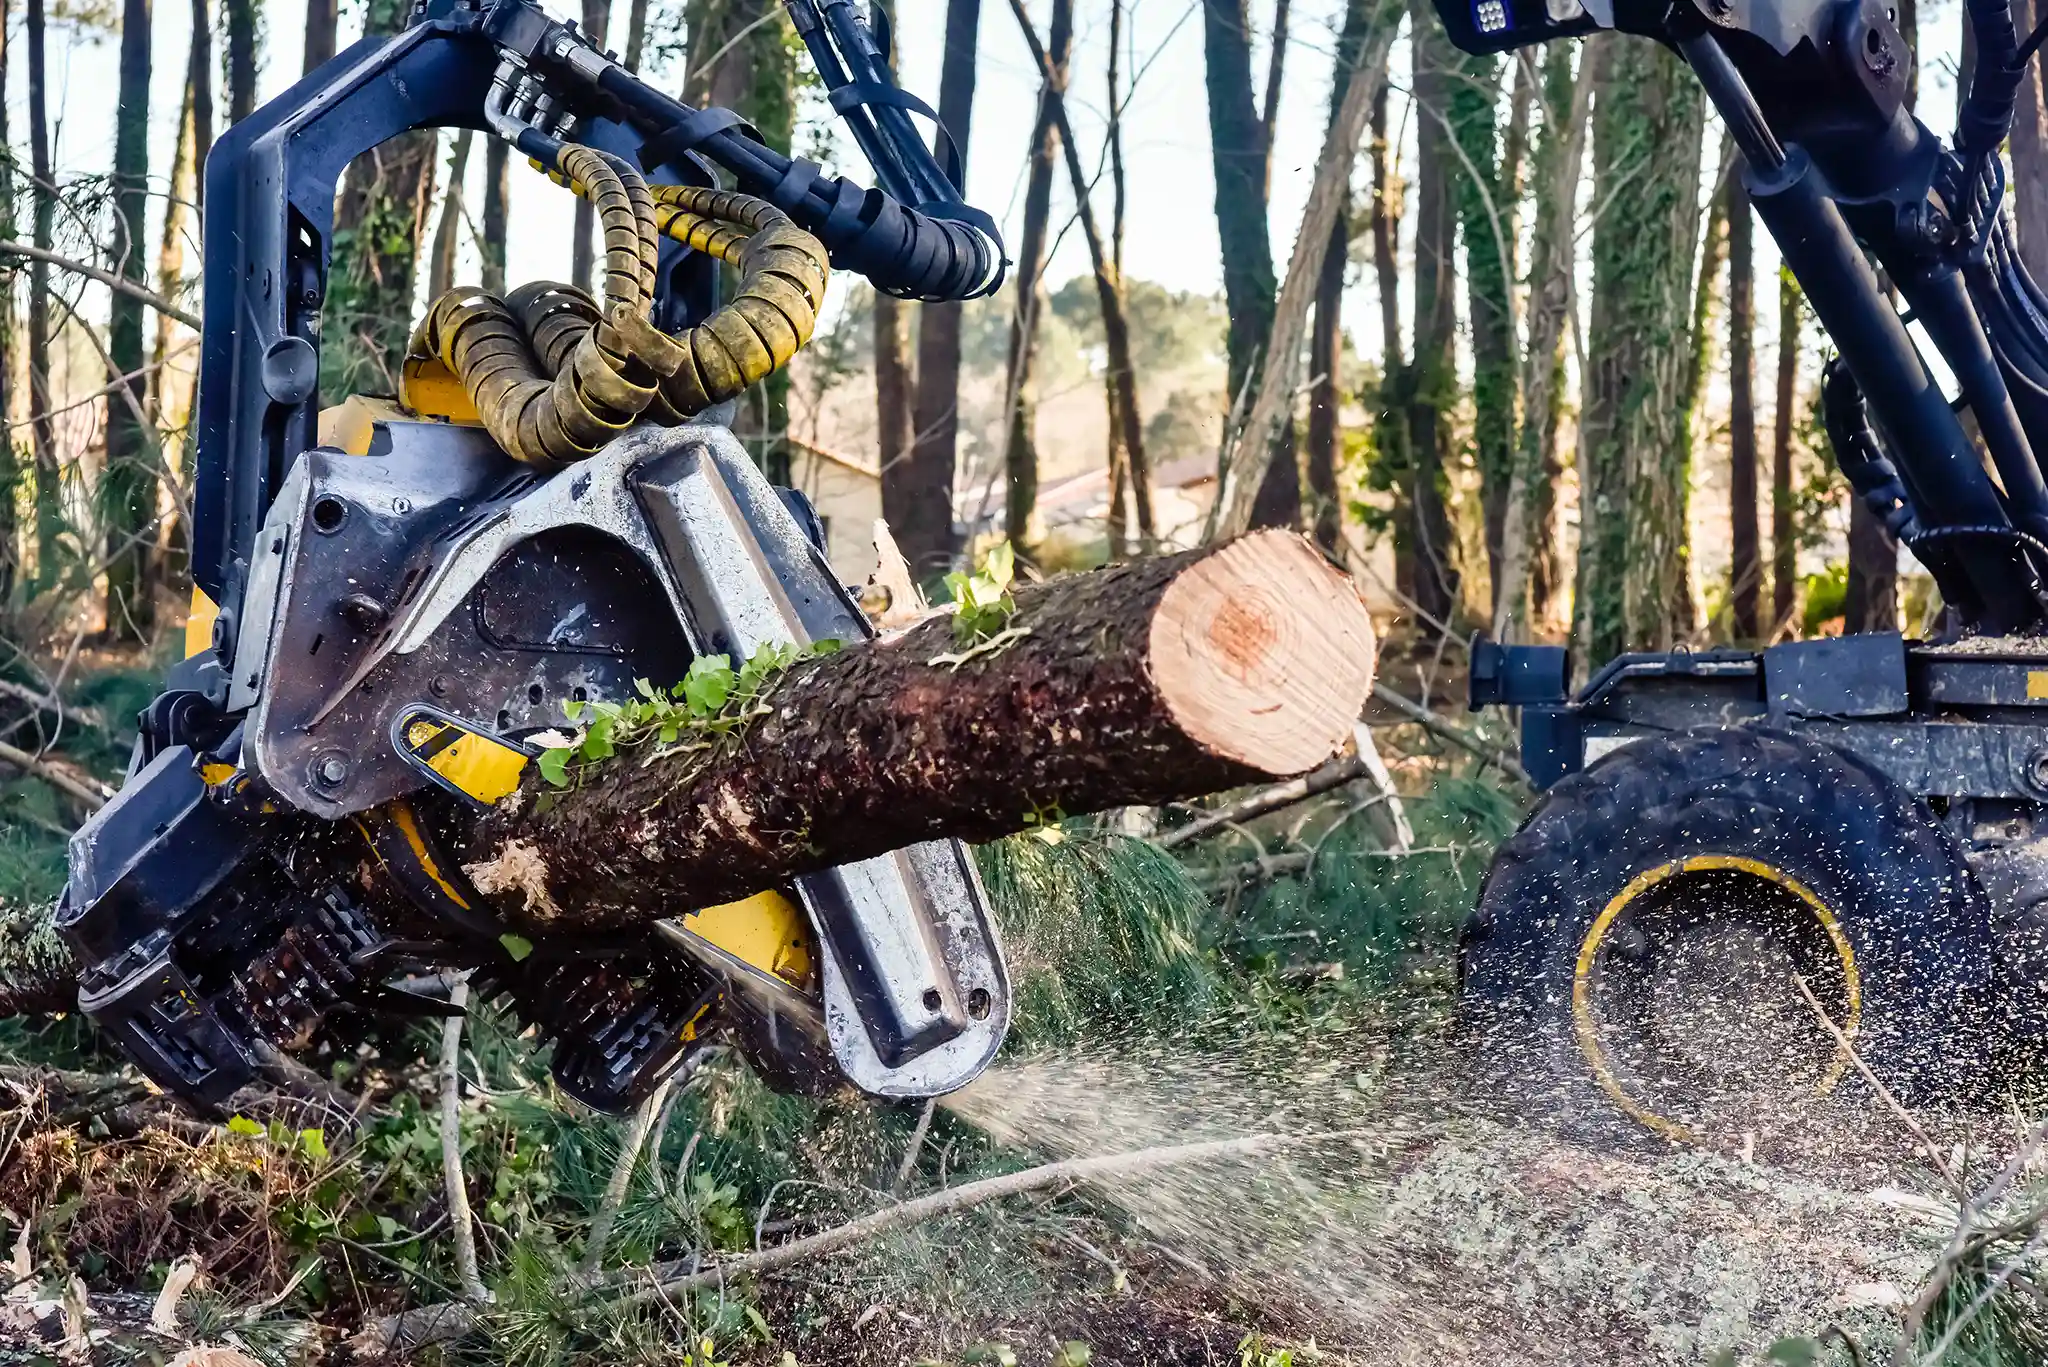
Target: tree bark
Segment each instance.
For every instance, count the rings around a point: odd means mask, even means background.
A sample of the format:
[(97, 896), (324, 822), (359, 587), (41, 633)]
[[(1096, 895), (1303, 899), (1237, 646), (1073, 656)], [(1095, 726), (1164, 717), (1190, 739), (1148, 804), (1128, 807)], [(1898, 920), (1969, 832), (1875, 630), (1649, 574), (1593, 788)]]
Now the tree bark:
[(1306, 457), (1310, 531), (1316, 543), (1334, 554), (1342, 535), (1342, 503), (1337, 481), (1340, 406), (1342, 401), (1341, 354), (1341, 307), (1349, 249), (1350, 226), (1348, 208), (1331, 228), (1316, 286), (1309, 364), (1312, 379), (1306, 441)]
[(190, 24), (192, 30), (188, 78), (192, 140), (192, 204), (203, 211), (204, 202), (204, 173), (214, 136), (214, 61), (212, 27), (212, 7), (208, 0), (192, 0)]
[[(958, 442), (962, 306), (954, 301), (923, 304), (919, 312), (917, 377), (909, 455), (892, 471), (885, 468), (883, 480), (884, 513), (915, 576), (921, 580), (947, 570), (957, 551), (953, 521), (953, 492)], [(981, 0), (948, 0), (938, 115), (964, 161), (968, 151), (976, 80), (976, 49)]]
[(1265, 197), (1269, 202), (1272, 152), (1280, 103), (1284, 88), (1283, 79), (1288, 45), (1291, 10), (1290, 0), (1274, 0), (1273, 19), (1269, 38), (1266, 80), (1262, 91), (1260, 120), (1265, 150), (1265, 166), (1262, 178), (1265, 186)]
[[(20, 576), (20, 545), (17, 507), (20, 470), (13, 435), (16, 390), (14, 382), (17, 324), (15, 301), (18, 263), (0, 270), (0, 429), (6, 434), (0, 437), (0, 620), (9, 612)], [(12, 17), (8, 0), (0, 0), (0, 146), (9, 146), (10, 46), (7, 34)], [(0, 228), (10, 241), (19, 237), (16, 222), (15, 159), (11, 154), (0, 166)]]
[(1801, 292), (1789, 272), (1780, 270), (1780, 309), (1772, 488), (1773, 582), (1773, 618), (1782, 623), (1793, 613), (1797, 589), (1796, 511), (1793, 499), (1793, 417), (1798, 400), (1798, 366), (1803, 317)]
[(1542, 79), (1544, 119), (1533, 150), (1534, 219), (1531, 244), (1529, 334), (1523, 374), (1524, 413), (1502, 531), (1501, 587), (1495, 596), (1493, 635), (1504, 642), (1526, 635), (1549, 617), (1562, 580), (1554, 526), (1556, 482), (1562, 468), (1556, 445), (1565, 387), (1564, 340), (1573, 302), (1574, 228), (1590, 107), (1602, 45), (1586, 45), (1575, 80), (1568, 47), (1557, 43), (1545, 54)]
[[(1852, 491), (1848, 496), (1849, 518), (1844, 632), (1894, 631), (1900, 629), (1897, 577), (1899, 547), (1895, 537)], [(1898, 5), (1897, 23), (1909, 52), (1918, 53), (1917, 6), (1910, 0)], [(1917, 105), (1918, 60), (1908, 63), (1908, 108)], [(2038, 87), (2038, 65), (2032, 67), (2021, 95), (2022, 107)]]
[(437, 299), (453, 287), (455, 279), (460, 231), (466, 213), (463, 199), (467, 164), (473, 140), (473, 130), (464, 128), (457, 134), (450, 157), (447, 188), (444, 193), (440, 219), (436, 229), (430, 270), (429, 299)]
[(630, 748), (598, 764), (581, 787), (547, 800), (531, 785), (481, 817), (458, 860), (479, 890), (535, 927), (628, 925), (748, 894), (798, 875), (936, 838), (989, 839), (1016, 832), (1047, 810), (1070, 814), (1175, 800), (1312, 769), (1343, 746), (1370, 690), (1374, 647), (1370, 619), (1354, 587), (1297, 534), (1269, 531), (1220, 547), (1158, 557), (1018, 588), (1010, 642), (953, 665), (937, 658), (961, 652), (950, 617), (796, 665), (770, 684), (750, 725), (706, 758), (679, 754), (646, 762)]
[(486, 291), (502, 295), (506, 289), (506, 261), (509, 154), (508, 145), (502, 140), (494, 137), (487, 140), (483, 197), (481, 208), (481, 282)]
[(335, 55), (338, 35), (338, 0), (307, 0), (302, 63), (302, 74), (310, 73)]
[[(1038, 328), (1044, 303), (1042, 280), (1049, 227), (1051, 189), (1059, 157), (1059, 135), (1051, 106), (1056, 95), (1051, 82), (1041, 82), (1038, 114), (1033, 131), (1009, 341), (1004, 408), (1005, 417), (1006, 535), (1012, 547), (1027, 558), (1038, 487), (1038, 461), (1035, 443), (1035, 400), (1031, 387)], [(1054, 0), (1048, 34), (1049, 57), (1056, 81), (1064, 84), (1072, 38), (1073, 0)]]
[[(1050, 97), (1048, 102), (1090, 257), (1104, 329), (1106, 357), (1105, 396), (1110, 410), (1112, 439), (1123, 451), (1141, 539), (1150, 548), (1155, 538), (1149, 477), (1122, 285), (1094, 214), (1087, 176), (1066, 110), (1063, 86), (1021, 0), (1011, 0), (1011, 8)], [(1112, 481), (1111, 551), (1118, 553), (1121, 528), (1117, 494)]]
[(1343, 66), (1344, 87), (1332, 113), (1284, 283), (1273, 311), (1273, 326), (1250, 414), (1232, 443), (1219, 492), (1215, 533), (1228, 538), (1252, 526), (1277, 525), (1279, 519), (1261, 509), (1274, 463), (1285, 462), (1280, 479), (1294, 486), (1294, 516), (1299, 516), (1298, 472), (1293, 469), (1292, 411), (1305, 325), (1334, 227), (1340, 223), (1348, 200), (1350, 178), (1396, 24), (1379, 6), (1362, 6), (1357, 28), (1349, 33), (1357, 56)]
[[(578, 196), (574, 202), (572, 228), (571, 282), (588, 293), (593, 289), (594, 239), (594, 208), (588, 200)], [(606, 49), (609, 39), (611, 0), (581, 0), (581, 21), (583, 34), (601, 50)]]
[(228, 52), (229, 123), (236, 123), (253, 113), (257, 103), (257, 43), (261, 17), (261, 0), (225, 0), (226, 35)]
[[(874, 296), (873, 337), (877, 427), (876, 446), (885, 497), (885, 518), (891, 515), (886, 493), (893, 487), (891, 472), (901, 470), (910, 450), (913, 379), (907, 339), (908, 323), (913, 310), (909, 304), (877, 291)], [(874, 0), (893, 24), (894, 6), (891, 0)], [(893, 69), (895, 51), (892, 44), (891, 61)]]
[[(116, 382), (123, 376), (134, 402), (108, 402), (105, 466), (100, 489), (106, 540), (106, 636), (115, 641), (148, 641), (154, 622), (151, 554), (156, 511), (158, 454), (153, 433), (145, 432), (140, 416), (146, 397), (143, 372), (143, 303), (133, 295), (113, 293), (108, 324), (108, 354)], [(120, 234), (116, 271), (138, 284), (147, 284), (146, 227), (152, 23), (150, 0), (124, 0), (116, 112), (113, 188)]]
[[(2018, 93), (2010, 142), (2012, 172), (2010, 195), (2018, 233), (2017, 247), (2021, 258), (2036, 280), (2048, 279), (2048, 108), (2044, 108), (2040, 63), (2036, 61), (2028, 64)], [(2044, 13), (2041, 6), (2026, 0), (2014, 0), (2013, 19), (2022, 38), (2029, 34)]]
[(1607, 45), (1593, 117), (1596, 195), (1602, 207), (1593, 242), (1594, 293), (1588, 341), (1579, 587), (1581, 635), (1591, 660), (1601, 661), (1627, 648), (1669, 649), (1689, 627), (1689, 425), (1685, 411), (1694, 261), (1701, 216), (1697, 190), (1705, 111), (1697, 83), (1677, 59), (1656, 46), (1603, 35), (1593, 40)]
[(1216, 214), (1220, 239), (1227, 314), (1227, 397), (1233, 402), (1252, 380), (1270, 336), (1277, 289), (1266, 214), (1264, 135), (1252, 97), (1247, 20), (1241, 0), (1203, 0), (1205, 76), (1212, 154)]
[(1504, 583), (1501, 550), (1515, 438), (1517, 393), (1516, 332), (1512, 292), (1516, 273), (1514, 224), (1507, 218), (1514, 201), (1495, 150), (1498, 132), (1496, 119), (1501, 69), (1495, 57), (1461, 57), (1445, 111), (1458, 149), (1457, 202), (1466, 260), (1465, 294), (1472, 353), (1473, 449), (1480, 480), (1485, 549), (1493, 608)]
[(1757, 449), (1753, 385), (1754, 304), (1753, 222), (1746, 189), (1739, 175), (1729, 178), (1727, 193), (1729, 273), (1730, 439), (1731, 542), (1730, 597), (1733, 635), (1740, 641), (1754, 642), (1758, 635), (1758, 607), (1762, 579), (1758, 524)]
[[(61, 482), (50, 382), (50, 263), (36, 259), (30, 265), (27, 339), (29, 396), (34, 474), (34, 527), (37, 562), (30, 593), (46, 589), (56, 581), (64, 523), (61, 505)], [(33, 245), (45, 253), (53, 249), (55, 202), (49, 138), (45, 0), (27, 0), (24, 27), (28, 52), (28, 110), (33, 181), (31, 188)]]
[(638, 74), (643, 59), (648, 15), (648, 0), (631, 0), (628, 16), (628, 27), (624, 51), (623, 62), (629, 72)]
[(1458, 174), (1445, 121), (1457, 58), (1428, 3), (1411, 0), (1411, 87), (1421, 112), (1417, 120), (1412, 356), (1400, 379), (1407, 438), (1407, 496), (1413, 564), (1412, 599), (1429, 621), (1449, 624), (1460, 601), (1460, 579), (1447, 507), (1448, 485), (1445, 456), (1449, 439), (1445, 410), (1453, 404), (1457, 385), (1452, 348), (1457, 283), (1454, 188)]

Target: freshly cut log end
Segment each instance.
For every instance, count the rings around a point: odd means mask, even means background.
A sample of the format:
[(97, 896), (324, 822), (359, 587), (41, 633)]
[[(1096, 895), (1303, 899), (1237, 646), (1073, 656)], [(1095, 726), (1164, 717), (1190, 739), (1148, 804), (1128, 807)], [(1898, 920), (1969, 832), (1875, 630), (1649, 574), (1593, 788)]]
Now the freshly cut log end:
[(1008, 628), (984, 641), (965, 646), (947, 616), (794, 665), (771, 684), (745, 731), (715, 746), (656, 756), (631, 745), (578, 776), (571, 791), (540, 793), (538, 779), (482, 817), (461, 814), (459, 863), (502, 913), (544, 929), (624, 926), (742, 897), (803, 874), (944, 837), (978, 842), (1012, 834), (1049, 812), (1077, 816), (1123, 806), (1179, 801), (1309, 771), (1344, 746), (1371, 690), (1375, 634), (1354, 586), (1297, 533), (1268, 530), (1237, 541), (1018, 586)]
[(1278, 776), (1311, 769), (1343, 746), (1370, 690), (1376, 654), (1372, 621), (1352, 583), (1297, 533), (1263, 532), (1240, 539), (1182, 571), (1168, 586), (1153, 617), (1149, 645), (1151, 677), (1161, 700), (1182, 732), (1218, 756)]

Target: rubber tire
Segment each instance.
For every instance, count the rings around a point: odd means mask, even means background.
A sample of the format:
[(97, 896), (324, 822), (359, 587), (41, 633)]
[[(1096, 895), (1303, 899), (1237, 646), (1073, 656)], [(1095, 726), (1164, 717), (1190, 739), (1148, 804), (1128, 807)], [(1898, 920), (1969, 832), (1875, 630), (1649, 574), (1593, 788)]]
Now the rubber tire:
[(1981, 1091), (1995, 1051), (1986, 1010), (1995, 959), (1988, 904), (1957, 843), (1924, 805), (1864, 762), (1842, 751), (1762, 729), (1722, 727), (1632, 742), (1551, 788), (1519, 830), (1498, 850), (1459, 945), (1461, 992), (1485, 1058), (1508, 1062), (1517, 1099), (1543, 1097), (1548, 1115), (1588, 1108), (1606, 1123), (1625, 1117), (1597, 1083), (1572, 1031), (1572, 988), (1580, 947), (1600, 912), (1635, 876), (1686, 856), (1716, 854), (1756, 858), (1800, 881), (1833, 910), (1857, 960), (1863, 994), (1857, 1052), (1887, 1084), (1912, 1104)]

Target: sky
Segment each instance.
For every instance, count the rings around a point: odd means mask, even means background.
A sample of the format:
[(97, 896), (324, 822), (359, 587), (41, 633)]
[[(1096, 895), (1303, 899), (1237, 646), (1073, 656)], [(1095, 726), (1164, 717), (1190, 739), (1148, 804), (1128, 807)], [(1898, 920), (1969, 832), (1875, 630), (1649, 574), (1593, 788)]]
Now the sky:
[[(1221, 286), (1203, 84), (1200, 0), (1129, 0), (1130, 59), (1125, 68), (1138, 74), (1124, 114), (1129, 208), (1126, 262), (1130, 273), (1177, 290), (1216, 292)], [(968, 154), (968, 197), (997, 217), (1014, 243), (1019, 225), (1025, 160), (1035, 106), (1036, 72), (1005, 0), (982, 0), (977, 91)], [(1307, 195), (1326, 117), (1339, 0), (1295, 0), (1275, 149), (1269, 210), (1277, 269), (1283, 269)], [(51, 35), (54, 158), (61, 175), (105, 171), (110, 165), (117, 45), (58, 26)], [(565, 191), (514, 163), (508, 249), (509, 279), (559, 278), (567, 273), (572, 202)], [(1105, 0), (1079, 0), (1070, 107), (1089, 164), (1101, 160), (1108, 5)], [(159, 179), (168, 167), (189, 38), (189, 5), (158, 3), (152, 95), (152, 167)], [(898, 0), (900, 57), (903, 85), (935, 103), (946, 0)], [(1949, 0), (1923, 8), (1923, 106), (1937, 130), (1945, 131), (1954, 101), (1953, 69), (1961, 7)], [(259, 91), (267, 100), (299, 76), (304, 10), (290, 0), (268, 0)], [(1047, 278), (1055, 284), (1087, 270), (1088, 262), (1061, 176), (1055, 201), (1056, 246)], [(1356, 271), (1345, 314), (1356, 345), (1370, 355), (1380, 349), (1369, 271)], [(1396, 46), (1393, 124), (1409, 129), (1402, 156), (1412, 159), (1413, 121), (1404, 111), (1405, 49)], [(23, 66), (16, 60), (10, 83), (10, 126), (19, 142), (25, 131)], [(864, 181), (870, 177), (849, 139), (838, 138), (836, 167)], [(360, 35), (361, 0), (343, 0), (342, 45)], [(1759, 278), (1768, 280), (1776, 262), (1766, 234), (1759, 234)], [(468, 202), (480, 202), (483, 157), (474, 156), (469, 175)], [(672, 87), (681, 73), (672, 65), (648, 74)], [(1026, 0), (1041, 26), (1048, 0)], [(622, 47), (624, 3), (617, 3), (620, 27), (611, 44)], [(1254, 75), (1263, 83), (1265, 56), (1257, 54)], [(1770, 329), (1774, 310), (1759, 308), (1760, 321)], [(823, 105), (813, 100), (809, 114), (820, 125)], [(1252, 4), (1256, 17), (1270, 14), (1270, 5)], [(654, 31), (651, 44), (676, 36)]]

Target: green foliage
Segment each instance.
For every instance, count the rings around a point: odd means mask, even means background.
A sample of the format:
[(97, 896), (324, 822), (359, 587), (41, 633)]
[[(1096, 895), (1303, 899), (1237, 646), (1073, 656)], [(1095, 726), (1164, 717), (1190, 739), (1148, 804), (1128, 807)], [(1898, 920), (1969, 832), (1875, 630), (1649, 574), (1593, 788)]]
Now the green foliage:
[(1819, 634), (1826, 623), (1845, 616), (1848, 569), (1846, 560), (1830, 563), (1822, 572), (1804, 577), (1804, 599), (1802, 615), (1803, 634), (1810, 637)]
[(823, 640), (804, 647), (774, 643), (757, 649), (737, 670), (727, 655), (706, 655), (694, 660), (682, 681), (660, 690), (644, 678), (634, 681), (638, 696), (619, 701), (565, 702), (564, 716), (583, 727), (572, 743), (545, 749), (536, 763), (543, 780), (557, 787), (568, 787), (588, 776), (591, 767), (625, 749), (641, 749), (643, 765), (673, 754), (708, 753), (729, 742), (766, 711), (765, 696), (772, 681), (799, 661), (835, 653), (841, 647), (837, 640)]
[(954, 607), (953, 626), (956, 641), (964, 646), (991, 641), (1006, 629), (1017, 605), (1009, 590), (1013, 580), (1015, 559), (1013, 547), (1006, 539), (992, 547), (978, 569), (973, 572), (957, 571), (947, 574), (944, 581)]
[(1093, 1029), (1183, 1024), (1217, 1003), (1224, 988), (1217, 963), (1200, 948), (1200, 930), (1210, 903), (1178, 861), (1149, 842), (1099, 832), (1081, 821), (988, 844), (975, 850), (983, 881), (1011, 951), (1017, 1039), (1027, 1044), (1064, 1044)]

